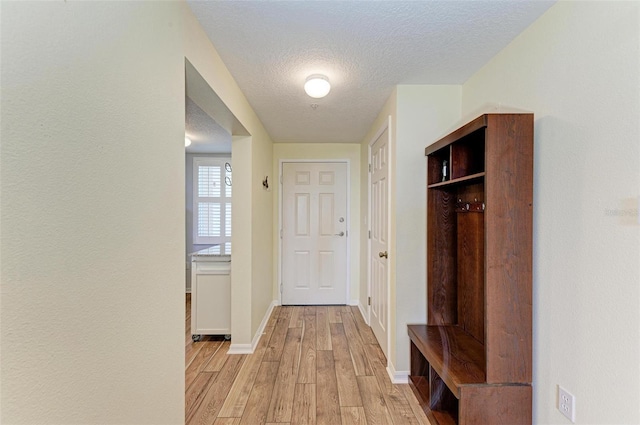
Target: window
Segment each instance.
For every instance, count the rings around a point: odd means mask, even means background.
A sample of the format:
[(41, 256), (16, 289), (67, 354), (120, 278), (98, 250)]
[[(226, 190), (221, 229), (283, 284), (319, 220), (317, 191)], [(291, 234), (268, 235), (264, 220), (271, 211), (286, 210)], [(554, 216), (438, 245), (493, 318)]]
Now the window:
[(194, 157), (193, 164), (194, 173), (193, 177), (194, 205), (193, 211), (194, 217), (194, 244), (219, 244), (218, 254), (231, 254), (231, 201), (232, 187), (231, 158)]

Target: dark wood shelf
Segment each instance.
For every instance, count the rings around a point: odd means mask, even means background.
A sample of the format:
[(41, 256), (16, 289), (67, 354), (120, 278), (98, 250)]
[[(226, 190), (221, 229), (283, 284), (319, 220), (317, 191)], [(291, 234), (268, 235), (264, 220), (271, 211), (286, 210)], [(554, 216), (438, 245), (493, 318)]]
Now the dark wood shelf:
[(486, 383), (486, 375), (484, 371), (484, 346), (460, 327), (453, 325), (438, 326), (434, 325), (408, 325), (408, 331), (410, 339), (415, 345), (433, 369), (442, 379), (456, 398), (460, 398), (460, 388), (465, 385)]
[(450, 144), (469, 135), (474, 132), (487, 127), (488, 125), (488, 115), (484, 114), (477, 118), (437, 141), (429, 146), (425, 148), (425, 155), (429, 155)]
[(458, 185), (462, 183), (470, 183), (476, 180), (480, 181), (485, 176), (485, 172), (482, 172), (458, 178), (436, 183), (426, 186), (430, 189), (437, 188), (441, 188), (447, 186), (453, 186)]
[(427, 324), (407, 326), (410, 339), (410, 385), (432, 424), (475, 425), (479, 424), (508, 425), (532, 423), (532, 276), (533, 140), (533, 114), (485, 114), (454, 131), (426, 148), (427, 248)]
[(419, 399), (425, 400), (429, 400), (430, 396), (430, 389), (428, 377), (420, 376), (409, 376), (409, 381), (411, 385), (412, 383), (412, 388), (420, 395)]
[(431, 422), (440, 425), (456, 425), (457, 423), (456, 419), (452, 415), (445, 411), (431, 410), (429, 415), (428, 413), (427, 415)]

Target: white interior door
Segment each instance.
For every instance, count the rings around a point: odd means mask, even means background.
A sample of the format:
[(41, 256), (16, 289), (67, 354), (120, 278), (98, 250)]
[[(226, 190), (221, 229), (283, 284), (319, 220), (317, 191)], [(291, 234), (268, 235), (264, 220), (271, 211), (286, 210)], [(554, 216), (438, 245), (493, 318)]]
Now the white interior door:
[(370, 272), (370, 295), (371, 299), (370, 316), (370, 325), (384, 353), (388, 357), (388, 332), (389, 296), (388, 269), (388, 166), (389, 157), (388, 126), (371, 146), (371, 170), (370, 185), (371, 203), (370, 207), (371, 213)]
[(283, 163), (282, 248), (282, 305), (295, 305), (347, 304), (347, 163)]

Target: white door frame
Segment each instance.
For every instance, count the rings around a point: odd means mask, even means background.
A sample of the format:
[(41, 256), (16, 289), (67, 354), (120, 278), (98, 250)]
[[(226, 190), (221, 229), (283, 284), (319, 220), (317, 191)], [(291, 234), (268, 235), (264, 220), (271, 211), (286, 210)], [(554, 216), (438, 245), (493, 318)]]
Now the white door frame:
[(350, 194), (351, 190), (350, 167), (350, 159), (280, 159), (278, 169), (279, 177), (278, 182), (279, 182), (278, 205), (279, 209), (278, 214), (278, 227), (277, 231), (278, 243), (278, 263), (277, 282), (278, 304), (282, 306), (282, 292), (283, 288), (282, 273), (283, 251), (282, 243), (283, 241), (282, 236), (283, 214), (284, 209), (283, 202), (283, 165), (286, 163), (345, 163), (347, 168), (346, 175), (346, 236), (347, 240), (346, 255), (346, 279), (346, 304), (350, 305), (351, 267), (351, 257), (350, 226)]
[[(372, 163), (372, 146), (385, 131), (388, 130), (388, 162), (387, 197), (387, 240), (390, 245), (391, 223), (391, 185), (392, 175), (391, 170), (393, 162), (392, 139), (391, 135), (392, 125), (392, 117), (390, 114), (386, 120), (368, 143), (368, 168)], [(388, 353), (391, 346), (391, 331), (390, 324), (391, 320), (390, 295), (390, 287), (391, 267), (387, 266), (387, 324), (387, 350), (384, 351)], [(368, 235), (367, 240), (367, 294), (368, 300), (371, 296), (372, 291), (371, 270), (371, 239)], [(367, 221), (367, 230), (369, 236), (371, 232), (372, 203), (371, 188), (371, 169), (369, 168), (367, 175), (368, 204)], [(367, 324), (371, 325), (371, 306), (367, 302)], [(389, 357), (386, 364), (390, 364)]]

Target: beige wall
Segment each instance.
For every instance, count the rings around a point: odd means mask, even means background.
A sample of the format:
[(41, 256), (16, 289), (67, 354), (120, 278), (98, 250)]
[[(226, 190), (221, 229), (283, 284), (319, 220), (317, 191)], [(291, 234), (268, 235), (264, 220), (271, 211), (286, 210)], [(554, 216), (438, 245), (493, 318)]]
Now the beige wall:
[(233, 343), (249, 345), (271, 301), (272, 259), (254, 254), (272, 246), (272, 195), (260, 190), (261, 176), (272, 168), (271, 140), (185, 3), (181, 2), (1, 2), (2, 43), (1, 202), (0, 277), (2, 284), (0, 336), (2, 340), (0, 422), (10, 424), (56, 423), (109, 424), (175, 424), (184, 422), (184, 308), (185, 192), (184, 134), (185, 56), (190, 61), (252, 136), (234, 140), (233, 154), (234, 172), (234, 205), (239, 199), (245, 207), (234, 208)]
[(359, 299), (361, 279), (360, 274), (360, 206), (360, 193), (361, 189), (360, 176), (360, 145), (356, 144), (287, 143), (274, 143), (273, 148), (273, 156), (272, 173), (270, 177), (272, 192), (274, 197), (273, 226), (273, 299), (280, 301), (279, 286), (280, 249), (279, 226), (280, 215), (279, 192), (281, 188), (279, 181), (281, 160), (330, 160), (341, 159), (348, 160), (350, 169), (349, 206), (350, 210), (349, 227), (349, 245), (350, 259), (349, 263), (350, 303), (357, 303)]
[(576, 424), (640, 424), (640, 341), (638, 332), (640, 321), (640, 224), (637, 213), (640, 182), (640, 64), (640, 2), (559, 2), (463, 85), (463, 114), (470, 117), (482, 111), (515, 107), (535, 112), (534, 210), (534, 424), (569, 423), (555, 407), (558, 383), (576, 396)]
[[(251, 334), (255, 341), (257, 331), (273, 299), (273, 281), (272, 277), (274, 268), (273, 258), (270, 254), (273, 243), (273, 207), (277, 202), (277, 196), (273, 193), (264, 189), (262, 183), (264, 177), (271, 174), (273, 157), (273, 143), (262, 143), (254, 141), (252, 159), (251, 190), (253, 195), (251, 207), (252, 219), (252, 274), (252, 311)], [(268, 179), (273, 182), (272, 178)]]
[[(426, 321), (426, 172), (424, 148), (446, 132), (460, 116), (461, 86), (399, 85), (394, 91), (361, 144), (363, 181), (368, 182), (367, 167), (369, 145), (391, 115), (390, 138), (390, 226), (389, 253), (390, 281), (390, 331), (389, 364), (390, 373), (397, 379), (406, 379), (409, 369), (409, 341), (406, 329), (407, 323), (422, 323)], [(369, 226), (363, 225), (361, 242), (363, 285), (361, 299), (366, 299), (367, 294), (368, 264), (367, 259), (368, 241), (365, 236)], [(361, 206), (364, 216), (368, 211), (368, 196), (367, 183), (363, 183)]]
[(0, 411), (1, 424), (175, 424), (184, 422), (184, 115), (184, 62), (180, 3), (152, 2), (2, 2), (1, 195), (0, 277), (2, 288), (0, 337), (2, 341)]
[(402, 85), (397, 87), (397, 122), (395, 156), (396, 166), (394, 190), (396, 194), (395, 213), (392, 218), (395, 222), (395, 323), (393, 327), (395, 331), (395, 356), (391, 356), (395, 370), (404, 373), (409, 372), (409, 340), (407, 332), (407, 323), (424, 323), (426, 319), (426, 161), (423, 149), (448, 132), (452, 123), (460, 118), (461, 100), (461, 87), (453, 85)]
[(270, 171), (272, 163), (272, 141), (258, 118), (189, 8), (184, 5), (185, 29), (185, 56), (248, 132), (251, 137), (234, 137), (232, 144), (232, 155), (234, 171), (234, 207), (232, 211), (233, 234), (232, 239), (232, 348), (245, 349), (251, 344), (272, 300), (271, 295), (272, 257), (264, 255), (265, 248), (272, 246), (272, 193), (263, 191), (261, 183), (263, 177)]

